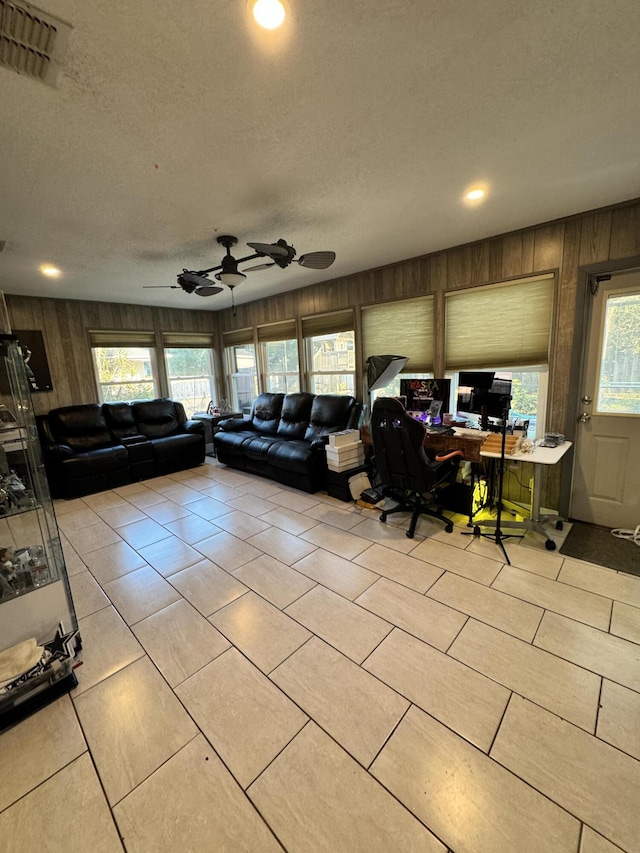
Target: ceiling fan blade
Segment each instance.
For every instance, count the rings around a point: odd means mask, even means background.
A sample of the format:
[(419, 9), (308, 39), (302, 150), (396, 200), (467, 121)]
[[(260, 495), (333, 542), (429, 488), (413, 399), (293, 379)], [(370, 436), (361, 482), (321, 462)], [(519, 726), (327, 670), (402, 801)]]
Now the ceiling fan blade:
[(194, 291), (196, 295), (203, 297), (214, 295), (223, 291), (224, 288), (214, 284), (197, 287)]
[(276, 264), (273, 262), (271, 263), (265, 263), (252, 266), (252, 267), (246, 268), (242, 271), (245, 272), (261, 270), (274, 266)]
[(153, 286), (142, 286), (144, 290), (145, 289), (163, 288), (178, 289), (182, 289), (177, 285), (157, 285)]
[(254, 242), (250, 242), (246, 244), (260, 254), (266, 255), (274, 258), (277, 257), (285, 257), (289, 254), (288, 250), (284, 246), (276, 244), (267, 244)]
[(336, 253), (332, 251), (320, 251), (301, 255), (297, 261), (301, 266), (313, 269), (322, 270), (327, 268), (332, 265), (336, 257)]

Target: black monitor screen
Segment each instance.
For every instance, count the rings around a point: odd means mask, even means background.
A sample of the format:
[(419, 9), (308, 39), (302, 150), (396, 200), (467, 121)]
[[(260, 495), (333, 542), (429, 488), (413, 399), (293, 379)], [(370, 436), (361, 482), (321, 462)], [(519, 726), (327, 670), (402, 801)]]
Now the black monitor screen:
[(508, 410), (511, 393), (511, 380), (499, 378), (495, 379), (495, 372), (461, 372), (459, 378), (459, 384), (456, 410), (496, 418), (503, 418), (505, 406)]
[(434, 401), (442, 401), (441, 412), (448, 412), (450, 399), (450, 379), (404, 379), (400, 379), (400, 395), (406, 397), (406, 410), (411, 411), (428, 411)]

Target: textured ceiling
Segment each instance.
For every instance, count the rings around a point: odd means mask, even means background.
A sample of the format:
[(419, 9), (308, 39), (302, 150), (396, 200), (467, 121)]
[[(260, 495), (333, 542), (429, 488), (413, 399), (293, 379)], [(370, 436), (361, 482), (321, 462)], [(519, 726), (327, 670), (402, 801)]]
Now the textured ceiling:
[[(241, 242), (287, 239), (300, 253), (333, 248), (339, 256), (330, 271), (317, 272), (297, 267), (257, 272), (235, 292), (238, 303), (574, 213), (640, 196), (640, 8), (637, 0), (550, 0), (437, 3), (430, 0), (288, 0), (289, 16), (284, 30), (268, 34), (252, 25), (245, 0), (109, 0), (42, 0), (45, 10), (74, 26), (57, 90), (0, 68), (0, 238), (8, 243), (0, 258), (0, 289), (13, 293), (217, 310), (230, 304), (229, 291), (204, 299), (175, 290), (144, 290), (143, 285), (172, 284), (181, 268), (199, 269), (220, 262), (215, 234), (234, 233)], [(481, 181), (491, 190), (484, 204), (469, 209), (460, 201), (465, 188)], [(59, 280), (44, 280), (37, 268), (47, 261), (64, 270)]]

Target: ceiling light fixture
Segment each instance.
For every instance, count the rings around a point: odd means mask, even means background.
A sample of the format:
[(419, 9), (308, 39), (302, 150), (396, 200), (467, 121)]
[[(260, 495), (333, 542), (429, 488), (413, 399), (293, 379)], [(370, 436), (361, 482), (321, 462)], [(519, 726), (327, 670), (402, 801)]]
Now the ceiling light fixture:
[(42, 274), (48, 277), (53, 278), (58, 278), (61, 274), (61, 270), (54, 266), (50, 264), (42, 264), (39, 269)]
[(285, 8), (280, 0), (256, 0), (253, 9), (253, 14), (256, 21), (259, 25), (266, 29), (276, 29), (283, 23), (285, 16)]
[(477, 205), (485, 200), (487, 193), (486, 187), (481, 185), (475, 185), (465, 191), (463, 198), (468, 205)]
[(478, 200), (484, 197), (485, 193), (484, 189), (476, 189), (469, 191), (466, 195), (467, 200)]

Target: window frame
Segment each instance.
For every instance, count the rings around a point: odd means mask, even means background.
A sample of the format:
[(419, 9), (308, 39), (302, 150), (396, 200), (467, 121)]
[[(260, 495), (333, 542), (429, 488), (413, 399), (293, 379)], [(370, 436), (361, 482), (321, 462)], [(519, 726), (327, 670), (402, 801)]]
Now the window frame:
[(134, 349), (147, 350), (149, 353), (149, 362), (151, 366), (151, 376), (150, 378), (153, 389), (153, 393), (151, 397), (143, 396), (138, 396), (131, 399), (142, 401), (151, 400), (159, 397), (159, 383), (157, 349), (155, 346), (127, 344), (128, 345), (95, 346), (91, 345), (91, 356), (96, 384), (98, 399), (101, 404), (108, 402), (131, 402), (121, 398), (118, 401), (114, 400), (105, 400), (105, 396), (103, 390), (106, 387), (112, 387), (126, 385), (136, 385), (150, 382), (149, 379), (113, 382), (103, 382), (100, 377), (98, 361), (96, 355), (96, 350), (101, 349)]
[[(183, 401), (173, 394), (172, 387), (172, 382), (181, 381), (198, 380), (203, 379), (208, 380), (209, 390), (208, 395), (208, 401), (217, 401), (217, 386), (214, 368), (215, 353), (213, 348), (209, 346), (196, 346), (188, 344), (167, 345), (163, 346), (163, 357), (164, 361), (168, 394), (172, 399), (182, 403), (188, 416), (190, 416), (187, 407)], [(170, 376), (170, 361), (167, 355), (171, 352), (177, 350), (196, 350), (208, 352), (209, 364), (209, 372), (205, 374), (174, 377)], [(205, 412), (207, 403), (205, 403), (204, 408), (194, 410), (193, 414), (196, 412)]]
[[(259, 377), (256, 346), (253, 340), (251, 341), (231, 343), (225, 346), (224, 351), (228, 386), (231, 397), (231, 404), (234, 411), (244, 413), (251, 407), (240, 403), (240, 399), (237, 382), (240, 377), (253, 376), (254, 383), (254, 388), (252, 402), (260, 392), (259, 387)], [(253, 351), (253, 371), (242, 373), (237, 369), (238, 365), (236, 353), (235, 351), (241, 348), (251, 348)]]

